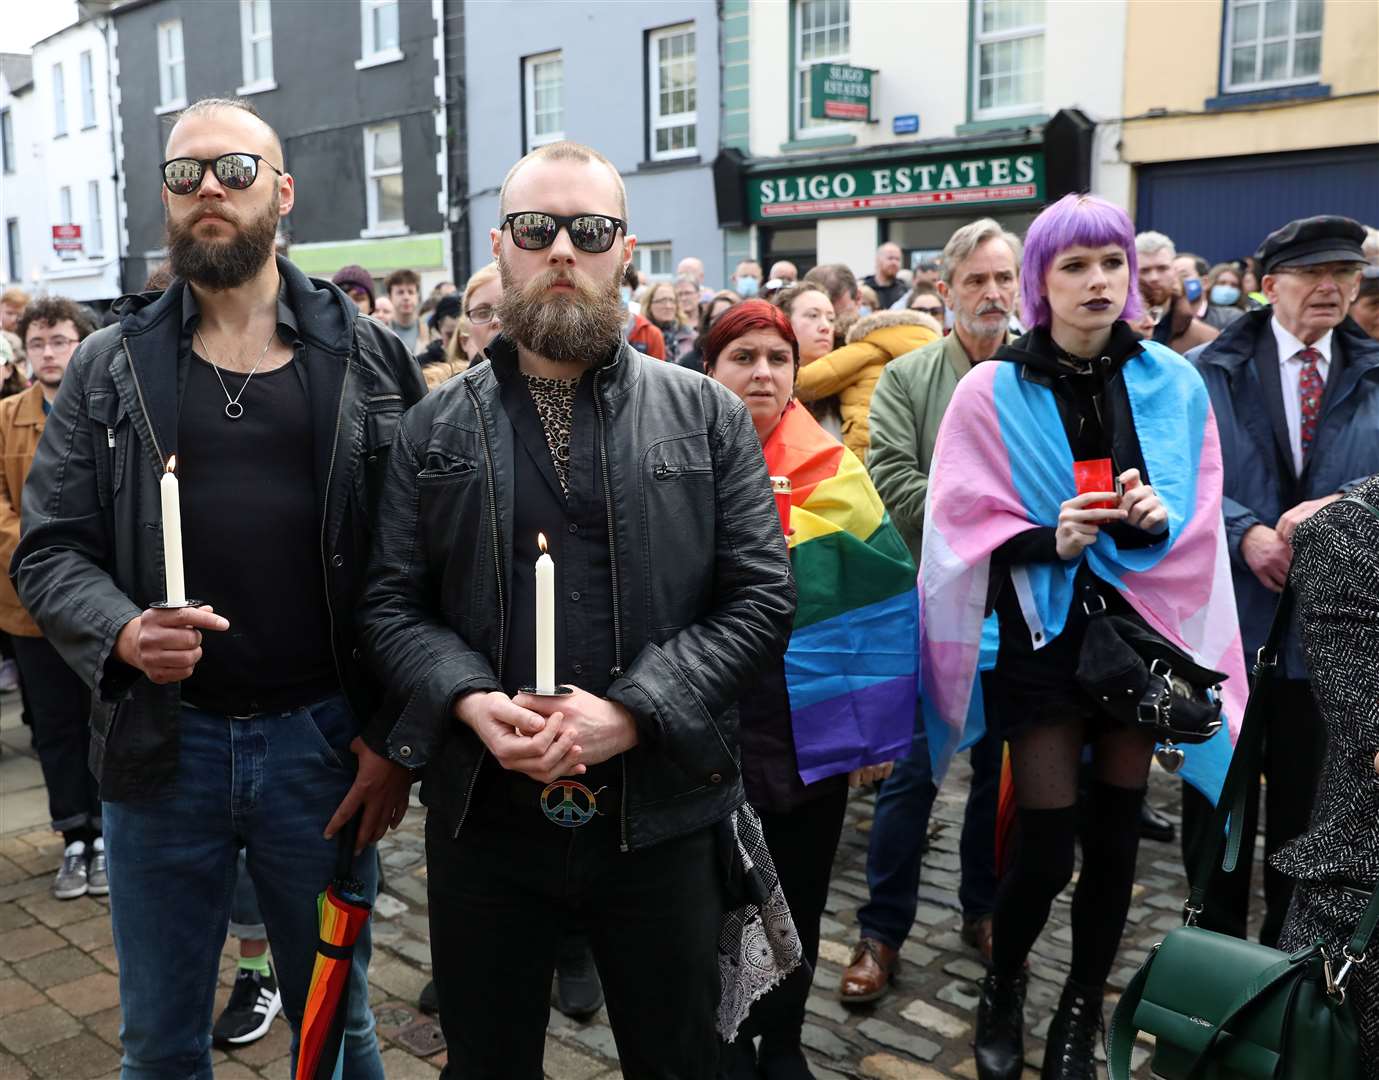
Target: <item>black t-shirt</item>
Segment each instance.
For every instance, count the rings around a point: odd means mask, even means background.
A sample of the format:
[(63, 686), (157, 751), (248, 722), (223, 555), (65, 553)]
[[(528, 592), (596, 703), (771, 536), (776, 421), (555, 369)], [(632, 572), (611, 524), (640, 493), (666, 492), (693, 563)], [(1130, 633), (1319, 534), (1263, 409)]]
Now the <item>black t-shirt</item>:
[(889, 309), (898, 300), (907, 293), (909, 288), (904, 282), (897, 278), (888, 285), (883, 285), (878, 282), (874, 274), (863, 279), (863, 283), (872, 288), (876, 292), (881, 310)]
[[(226, 417), (226, 393), (211, 364), (193, 353), (180, 409), (177, 451), (187, 594), (211, 605), (232, 624), (228, 632), (203, 634), (203, 658), (181, 688), (185, 701), (207, 710), (232, 715), (286, 710), (310, 704), (338, 692), (320, 550), (321, 528), (314, 471), (313, 436), (308, 396), (299, 360), (252, 377), (239, 400), (244, 414), (236, 421)], [(221, 369), (220, 374), (231, 397), (244, 386), (245, 376)]]

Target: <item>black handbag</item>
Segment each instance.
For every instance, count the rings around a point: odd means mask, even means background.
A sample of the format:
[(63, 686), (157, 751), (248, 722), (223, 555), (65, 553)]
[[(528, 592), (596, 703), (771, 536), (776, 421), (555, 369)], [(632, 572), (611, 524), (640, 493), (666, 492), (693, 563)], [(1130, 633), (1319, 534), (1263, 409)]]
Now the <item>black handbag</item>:
[(1248, 776), (1257, 771), (1264, 729), (1256, 704), (1268, 692), (1291, 609), (1291, 590), (1285, 590), (1255, 669), (1255, 680), (1211, 827), (1218, 843), (1204, 846), (1192, 871), (1192, 887), (1185, 907), (1185, 925), (1169, 932), (1131, 980), (1117, 1006), (1107, 1036), (1107, 1063), (1111, 1080), (1129, 1080), (1131, 1051), (1140, 1030), (1156, 1037), (1151, 1068), (1154, 1076), (1180, 1080), (1357, 1080), (1361, 1068), (1356, 1012), (1344, 993), (1350, 970), (1363, 963), (1379, 917), (1379, 889), (1373, 893), (1349, 943), (1336, 955), (1317, 942), (1290, 955), (1263, 945), (1196, 927), (1216, 861), (1229, 873), (1235, 870), (1241, 843)]
[(1221, 727), (1220, 685), (1228, 676), (1198, 664), (1193, 658), (1138, 619), (1107, 612), (1104, 599), (1089, 587), (1083, 605), (1090, 615), (1080, 650), (1075, 679), (1107, 715), (1120, 722), (1151, 730), (1160, 746), (1155, 755), (1165, 769), (1173, 773), (1182, 765), (1183, 753), (1174, 743), (1199, 744), (1212, 738)]

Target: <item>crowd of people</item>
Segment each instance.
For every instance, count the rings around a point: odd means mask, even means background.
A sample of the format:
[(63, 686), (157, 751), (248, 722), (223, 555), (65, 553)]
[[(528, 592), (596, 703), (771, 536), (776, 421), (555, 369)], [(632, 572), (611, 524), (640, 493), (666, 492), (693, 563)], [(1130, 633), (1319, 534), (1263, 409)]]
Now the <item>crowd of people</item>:
[[(166, 153), (200, 179), (166, 188), (169, 265), (104, 321), (62, 296), (0, 295), (0, 551), (12, 573), (0, 583), (1, 689), (20, 689), (64, 852), (53, 895), (111, 894), (127, 1076), (209, 1076), (210, 1045), (261, 1039), (281, 1010), (299, 1037), (317, 944), (316, 899), (350, 841), (361, 895), (379, 888), (375, 843), (404, 817), (413, 780), (423, 781), (434, 981), (422, 998), (446, 1032), (450, 1076), (538, 1080), (553, 974), (560, 1010), (585, 1018), (606, 1003), (626, 1078), (804, 1080), (804, 1011), (849, 790), (878, 785), (858, 938), (836, 992), (853, 1007), (887, 994), (915, 919), (931, 806), (953, 756), (970, 752), (972, 776), (961, 840), (962, 937), (986, 963), (974, 1039), (980, 1080), (1018, 1077), (1024, 1064), (1027, 957), (1073, 872), (1071, 969), (1046, 1037), (1045, 1080), (1094, 1078), (1106, 987), (1128, 915), (1141, 836), (1171, 839), (1174, 826), (1144, 800), (1152, 762), (1181, 773), (1184, 865), (1217, 843), (1211, 819), (1249, 687), (1243, 659), (1259, 649), (1294, 562), (1348, 552), (1354, 639), (1337, 655), (1325, 600), (1304, 603), (1265, 713), (1266, 749), (1247, 801), (1240, 871), (1213, 879), (1198, 925), (1246, 936), (1250, 861), (1264, 798), (1264, 944), (1345, 943), (1379, 874), (1375, 821), (1379, 710), (1336, 687), (1374, 656), (1375, 563), (1322, 527), (1355, 524), (1336, 503), (1379, 495), (1379, 232), (1334, 215), (1280, 223), (1248, 258), (1211, 265), (1097, 197), (1070, 194), (1042, 211), (1022, 238), (984, 217), (957, 229), (938, 258), (905, 269), (898, 245), (880, 244), (873, 271), (742, 260), (719, 291), (693, 256), (667, 281), (642, 281), (622, 179), (600, 153), (569, 142), (541, 147), (507, 173), (489, 262), (460, 287), (346, 265), (328, 282), (308, 278), (272, 248), (276, 223), (305, 192), (256, 166), (282, 158), (276, 133), (241, 101), (205, 100), (181, 113)], [(1173, 665), (1183, 694), (1214, 719), (1198, 730), (1172, 728), (1104, 670), (1116, 648), (1155, 673)], [(342, 1076), (383, 1075), (367, 1001), (368, 929), (353, 954)], [(161, 479), (175, 457), (189, 605), (169, 607)], [(1361, 964), (1350, 975), (1373, 1079), (1379, 1055), (1379, 978)], [(227, 931), (241, 940), (231, 1002), (213, 1017), (218, 956)], [(234, 152), (253, 160), (249, 186), (223, 186), (208, 162)]]

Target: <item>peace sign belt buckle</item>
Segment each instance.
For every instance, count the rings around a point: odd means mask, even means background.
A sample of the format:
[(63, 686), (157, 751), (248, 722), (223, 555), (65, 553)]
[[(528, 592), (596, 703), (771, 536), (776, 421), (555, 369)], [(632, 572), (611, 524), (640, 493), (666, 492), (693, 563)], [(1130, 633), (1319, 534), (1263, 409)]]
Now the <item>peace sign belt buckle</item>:
[(577, 781), (562, 779), (545, 786), (539, 798), (542, 811), (549, 821), (563, 828), (577, 828), (586, 824), (600, 813), (597, 806), (597, 793)]

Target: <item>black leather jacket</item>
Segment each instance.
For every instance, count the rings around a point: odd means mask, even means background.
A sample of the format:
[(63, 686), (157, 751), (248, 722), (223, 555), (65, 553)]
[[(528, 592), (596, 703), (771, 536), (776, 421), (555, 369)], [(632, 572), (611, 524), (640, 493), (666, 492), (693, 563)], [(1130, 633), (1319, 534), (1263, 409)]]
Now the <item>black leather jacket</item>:
[[(595, 374), (594, 397), (600, 453), (605, 456), (616, 664), (607, 697), (626, 706), (637, 721), (640, 744), (622, 756), (621, 846), (626, 850), (645, 847), (722, 820), (744, 800), (738, 760), (736, 699), (790, 633), (796, 595), (761, 448), (745, 405), (719, 384), (673, 364), (647, 359), (625, 344)], [(486, 752), (477, 736), (452, 717), (452, 704), (463, 691), (501, 689), (510, 618), (508, 588), (512, 552), (514, 437), (500, 400), (494, 364), (516, 365), (515, 349), (502, 335), (488, 348), (491, 359), (443, 385), (407, 414), (398, 432), (383, 492), (369, 585), (358, 617), (366, 657), (387, 685), (382, 713), (393, 721), (382, 749), (395, 761), (413, 768), (427, 767), (421, 796), (449, 833), (459, 833)]]
[[(21, 599), (48, 639), (93, 692), (90, 762), (105, 800), (124, 801), (155, 797), (176, 778), (180, 685), (155, 685), (111, 655), (120, 629), (165, 592), (159, 483), (165, 458), (176, 451), (180, 389), (185, 385), (187, 360), (180, 347), (184, 282), (175, 281), (165, 293), (124, 298), (121, 321), (88, 337), (73, 356), (35, 456), (23, 496), (21, 540), (10, 568)], [(356, 660), (353, 614), (367, 566), (371, 516), (399, 418), (426, 390), (416, 362), (396, 336), (359, 312), (335, 285), (306, 277), (286, 259), (278, 258), (284, 300), (297, 321), (296, 357), (304, 366), (314, 431), (322, 572), (326, 580), (336, 667), (360, 727), (372, 715), (379, 693)]]

